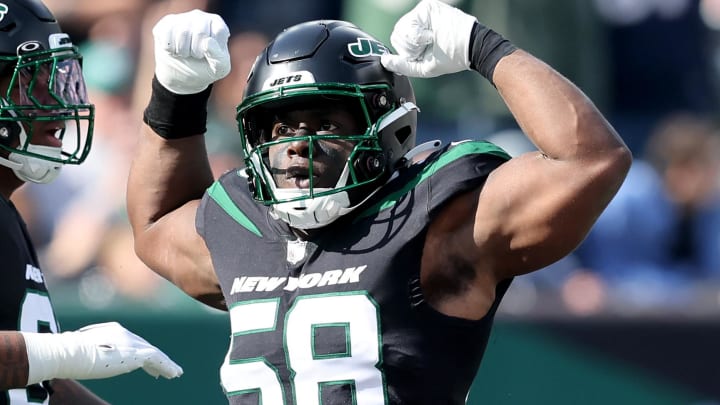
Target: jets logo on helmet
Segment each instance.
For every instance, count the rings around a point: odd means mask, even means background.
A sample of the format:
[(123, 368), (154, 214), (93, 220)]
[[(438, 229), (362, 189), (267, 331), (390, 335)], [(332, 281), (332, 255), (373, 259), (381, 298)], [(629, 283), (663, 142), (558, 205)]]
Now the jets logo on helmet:
[(0, 20), (1, 22), (7, 13), (8, 13), (9, 9), (7, 5), (3, 3), (0, 3)]
[(353, 56), (358, 57), (379, 56), (383, 54), (387, 53), (387, 48), (379, 41), (368, 38), (358, 38), (356, 42), (348, 44), (348, 52)]
[(263, 90), (266, 90), (281, 86), (310, 83), (315, 83), (315, 79), (311, 72), (307, 71), (299, 71), (295, 72), (292, 72), (278, 76), (274, 76), (267, 79), (263, 85)]

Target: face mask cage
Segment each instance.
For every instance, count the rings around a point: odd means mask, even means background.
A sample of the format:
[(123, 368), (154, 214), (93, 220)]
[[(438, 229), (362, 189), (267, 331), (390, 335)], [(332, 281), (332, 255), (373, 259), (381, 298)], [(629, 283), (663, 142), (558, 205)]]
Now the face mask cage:
[[(367, 165), (382, 156), (383, 151), (378, 136), (376, 123), (380, 120), (371, 118), (376, 114), (369, 108), (367, 100), (378, 94), (389, 94), (389, 85), (374, 85), (362, 86), (337, 83), (312, 83), (314, 84), (291, 85), (247, 97), (238, 108), (237, 120), (245, 157), (246, 171), (250, 178), (255, 199), (267, 205), (298, 201), (326, 196), (364, 186), (379, 179), (384, 174), (384, 162), (378, 161), (374, 170), (367, 170)], [(268, 124), (272, 121), (272, 111), (290, 104), (302, 105), (319, 99), (336, 100), (338, 105), (356, 112), (355, 116), (365, 123), (366, 130), (359, 134), (303, 134), (278, 140), (270, 140)], [(309, 187), (298, 192), (292, 192), (276, 187), (269, 161), (269, 149), (278, 145), (302, 140), (308, 144), (309, 174)], [(330, 142), (339, 140), (352, 142), (354, 146), (350, 153), (343, 170), (335, 186), (331, 188), (320, 188), (316, 186), (312, 171), (314, 155), (322, 142)]]
[[(59, 50), (42, 51), (24, 54), (18, 57), (0, 57), (0, 63), (7, 65), (15, 65), (8, 87), (3, 93), (2, 105), (0, 105), (0, 130), (20, 133), (22, 129), (27, 136), (19, 136), (19, 145), (0, 142), (0, 148), (15, 153), (63, 164), (80, 164), (85, 160), (91, 147), (94, 124), (94, 105), (89, 102), (81, 66), (81, 57), (76, 47)], [(29, 146), (33, 141), (33, 131), (43, 122), (65, 122), (55, 136), (63, 142), (60, 157), (44, 155), (30, 151)]]

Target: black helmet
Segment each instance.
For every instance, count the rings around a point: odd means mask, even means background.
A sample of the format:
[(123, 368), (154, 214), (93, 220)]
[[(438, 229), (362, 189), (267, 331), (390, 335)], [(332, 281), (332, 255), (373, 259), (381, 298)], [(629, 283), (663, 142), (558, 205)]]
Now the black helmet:
[[(237, 118), (245, 155), (246, 170), (251, 182), (251, 188), (256, 199), (272, 207), (272, 211), (291, 225), (302, 229), (322, 226), (353, 209), (384, 183), (394, 170), (405, 163), (403, 156), (415, 146), (417, 114), (413, 89), (408, 78), (386, 70), (381, 64), (380, 55), (389, 51), (382, 43), (349, 22), (330, 20), (320, 20), (299, 24), (281, 32), (258, 57), (249, 75), (243, 100), (237, 109)], [(300, 103), (313, 103), (321, 100), (330, 101), (342, 108), (349, 108), (368, 125), (365, 133), (336, 135), (331, 138), (354, 141), (355, 148), (351, 153), (342, 176), (335, 187), (320, 189), (312, 185), (307, 189), (281, 189), (276, 187), (266, 159), (268, 146), (290, 140), (270, 141), (269, 134), (273, 111)], [(313, 143), (328, 135), (306, 135), (308, 143)]]
[[(0, 157), (0, 164), (12, 168), (22, 180), (44, 183), (54, 179), (63, 164), (79, 164), (86, 158), (91, 145), (94, 115), (94, 106), (89, 103), (81, 68), (81, 56), (67, 34), (62, 32), (55, 18), (42, 2), (35, 0), (6, 0), (0, 4), (0, 148), (9, 152), (8, 158)], [(61, 146), (36, 145), (32, 137), (53, 136), (63, 142)], [(42, 127), (40, 134), (33, 134), (35, 127)]]

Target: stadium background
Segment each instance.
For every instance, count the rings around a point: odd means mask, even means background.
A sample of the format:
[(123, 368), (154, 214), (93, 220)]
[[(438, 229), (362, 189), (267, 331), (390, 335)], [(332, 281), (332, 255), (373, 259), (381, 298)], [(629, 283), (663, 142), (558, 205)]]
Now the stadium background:
[[(543, 278), (518, 278), (500, 311), (483, 364), (470, 395), (469, 404), (720, 404), (720, 369), (716, 345), (720, 340), (718, 285), (714, 279), (697, 279), (690, 294), (693, 300), (680, 306), (665, 306), (677, 293), (665, 289), (652, 305), (637, 306), (638, 300), (619, 293), (613, 310), (573, 311), (561, 303), (566, 268), (543, 270)], [(524, 48), (538, 55), (574, 81), (594, 100), (638, 156), (651, 129), (665, 114), (680, 110), (715, 116), (717, 111), (719, 1), (706, 0), (460, 0), (450, 2), (474, 14)], [(89, 381), (85, 384), (113, 404), (226, 404), (217, 372), (227, 349), (229, 333), (226, 316), (191, 301), (163, 282), (141, 276), (131, 280), (107, 271), (113, 265), (94, 258), (72, 275), (65, 270), (68, 262), (57, 259), (54, 236), (42, 227), (61, 229), (58, 220), (51, 225), (30, 222), (46, 261), (44, 267), (62, 329), (69, 330), (94, 322), (117, 320), (159, 346), (185, 368), (184, 377), (173, 381), (154, 380), (139, 372), (103, 381)], [(414, 4), (412, 0), (310, 0), (302, 1), (164, 0), (48, 1), (75, 40), (85, 41), (87, 83), (100, 93), (97, 103), (112, 95), (128, 105), (131, 119), (139, 121), (139, 110), (145, 103), (152, 66), (142, 45), (160, 8), (175, 12), (198, 7), (220, 12), (228, 20), (234, 37), (240, 32), (254, 32), (270, 37), (284, 26), (309, 18), (345, 17), (386, 42), (395, 19)], [(420, 140), (439, 138), (448, 141), (470, 137), (514, 134), (513, 123), (495, 91), (484, 80), (469, 72), (415, 83), (421, 112)], [(234, 141), (232, 135), (207, 138), (211, 153)], [(80, 255), (77, 245), (88, 231), (80, 231), (67, 246), (73, 260)], [(104, 221), (123, 225), (122, 198), (118, 198), (116, 210)], [(493, 138), (509, 150), (525, 147), (512, 136)], [(31, 188), (28, 195), (57, 202), (58, 194), (46, 196)], [(99, 113), (98, 131), (106, 130), (108, 115)], [(110, 47), (102, 35), (127, 39)], [(115, 270), (127, 275), (131, 266), (121, 261)], [(98, 104), (98, 109), (115, 108), (117, 104)], [(214, 134), (223, 124), (209, 123)], [(102, 131), (95, 142), (103, 143)]]

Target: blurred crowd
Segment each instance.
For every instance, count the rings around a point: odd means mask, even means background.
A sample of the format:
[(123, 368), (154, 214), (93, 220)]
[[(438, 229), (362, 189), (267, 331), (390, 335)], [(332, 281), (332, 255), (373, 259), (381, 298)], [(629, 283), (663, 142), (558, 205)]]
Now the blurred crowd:
[[(519, 45), (543, 58), (584, 89), (632, 148), (636, 161), (620, 191), (576, 253), (545, 270), (520, 278), (514, 283), (501, 311), (511, 315), (632, 316), (674, 313), (678, 316), (700, 316), (716, 313), (720, 306), (720, 119), (720, 0), (483, 0), (447, 1), (476, 15)], [(83, 166), (65, 168), (62, 176), (52, 184), (40, 187), (27, 184), (14, 197), (37, 244), (48, 282), (92, 309), (126, 301), (167, 306), (182, 295), (135, 258), (125, 207), (125, 184), (154, 68), (151, 28), (162, 15), (197, 8), (222, 14), (231, 29), (230, 48), (233, 69), (230, 75), (214, 86), (209, 111), (207, 145), (215, 175), (243, 164), (236, 128), (235, 107), (241, 99), (244, 82), (255, 57), (271, 37), (287, 26), (310, 19), (349, 19), (387, 43), (394, 20), (414, 5), (414, 0), (373, 0), (355, 1), (305, 0), (301, 8), (290, 0), (273, 1), (189, 0), (44, 0), (83, 51), (85, 78), (97, 112), (92, 154)], [(446, 142), (466, 138), (485, 138), (501, 145), (512, 155), (533, 149), (485, 81), (470, 73), (414, 82), (421, 112), (419, 141), (438, 138)]]

